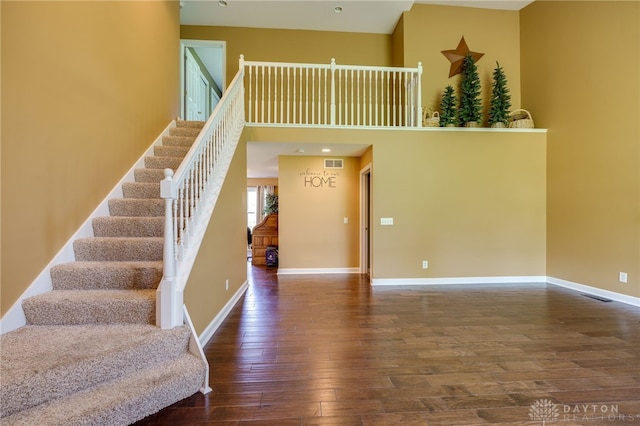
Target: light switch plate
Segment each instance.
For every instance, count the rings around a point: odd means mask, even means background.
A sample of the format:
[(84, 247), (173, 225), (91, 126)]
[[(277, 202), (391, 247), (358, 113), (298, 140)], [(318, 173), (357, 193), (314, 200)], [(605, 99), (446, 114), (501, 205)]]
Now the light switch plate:
[(393, 218), (381, 218), (381, 225), (393, 225)]

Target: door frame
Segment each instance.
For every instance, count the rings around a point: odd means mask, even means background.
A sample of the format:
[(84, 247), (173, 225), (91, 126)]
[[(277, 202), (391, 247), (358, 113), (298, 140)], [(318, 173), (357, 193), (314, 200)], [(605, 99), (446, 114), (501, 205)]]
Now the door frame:
[[(179, 84), (180, 102), (180, 117), (185, 120), (186, 116), (186, 112), (185, 93), (186, 89), (185, 84), (185, 67), (184, 60), (186, 47), (209, 48), (222, 49), (221, 62), (221, 70), (222, 80), (220, 88), (223, 94), (226, 89), (226, 41), (200, 40), (180, 39), (180, 56), (179, 60), (180, 66), (180, 80)], [(210, 95), (207, 93), (207, 102), (209, 102)]]
[(371, 276), (372, 264), (371, 223), (371, 172), (372, 166), (369, 162), (365, 167), (360, 170), (360, 245), (360, 273)]

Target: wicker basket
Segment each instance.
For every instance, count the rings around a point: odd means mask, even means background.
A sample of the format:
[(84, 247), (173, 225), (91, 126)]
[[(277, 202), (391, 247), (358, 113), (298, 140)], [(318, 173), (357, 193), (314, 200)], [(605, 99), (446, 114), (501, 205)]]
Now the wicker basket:
[(527, 110), (521, 109), (516, 109), (510, 113), (509, 128), (534, 128), (534, 122), (531, 115)]
[(431, 108), (425, 108), (424, 110), (423, 121), (423, 127), (439, 127), (440, 125), (440, 120), (439, 113), (436, 111), (432, 111)]

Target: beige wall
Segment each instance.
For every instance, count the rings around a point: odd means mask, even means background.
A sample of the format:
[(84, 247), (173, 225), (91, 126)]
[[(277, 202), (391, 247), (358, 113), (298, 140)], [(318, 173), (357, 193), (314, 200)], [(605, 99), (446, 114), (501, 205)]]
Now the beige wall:
[(4, 314), (143, 152), (178, 113), (179, 55), (179, 6), (177, 2), (45, 2), (1, 1), (1, 86), (2, 156), (1, 173), (2, 221), (1, 310)]
[(359, 264), (359, 204), (359, 159), (352, 157), (339, 157), (344, 159), (344, 169), (324, 169), (324, 159), (337, 157), (314, 157), (280, 156), (279, 161), (279, 267), (283, 269), (294, 268), (357, 268)]
[[(549, 128), (548, 151), (548, 275), (554, 277), (633, 296), (640, 297), (640, 64), (640, 2), (541, 2), (537, 1), (521, 11), (523, 102), (536, 112), (534, 117), (538, 125)], [(618, 283), (618, 272), (628, 272), (628, 284)]]
[(483, 115), (486, 122), (491, 91), (492, 74), (498, 60), (503, 68), (507, 78), (513, 108), (520, 108), (520, 67), (519, 16), (517, 11), (512, 11), (418, 4), (414, 4), (411, 10), (403, 14), (404, 48), (403, 54), (404, 66), (413, 67), (421, 60), (423, 67), (423, 105), (438, 109), (442, 93), (449, 83), (455, 88), (458, 98), (460, 74), (449, 79), (450, 62), (440, 51), (455, 49), (463, 35), (470, 50), (485, 54), (477, 63), (478, 71), (481, 80), (482, 98), (485, 105)]
[[(369, 144), (373, 147), (362, 156), (372, 156), (372, 204), (373, 278), (423, 278), (501, 276), (540, 276), (546, 274), (546, 132), (481, 131), (465, 130), (442, 131), (306, 129), (253, 127), (251, 141), (279, 140), (283, 142), (320, 144), (324, 142)], [(285, 207), (301, 203), (299, 209), (307, 209), (311, 201), (298, 198), (301, 188), (289, 189), (280, 175), (281, 227), (286, 226)], [(299, 241), (280, 240), (291, 251), (304, 247), (305, 235), (296, 235)], [(394, 217), (394, 226), (380, 226), (381, 217)], [(359, 159), (353, 179), (355, 186), (359, 185), (359, 171), (363, 164)], [(287, 253), (281, 251), (282, 267), (309, 267), (287, 264)], [(300, 172), (300, 167), (291, 167), (286, 180)], [(429, 269), (421, 269), (422, 260), (429, 260)], [(342, 218), (336, 213), (336, 222)]]
[[(373, 278), (431, 278), (452, 277), (545, 276), (545, 208), (546, 188), (545, 171), (546, 137), (544, 133), (468, 132), (462, 130), (447, 132), (404, 132), (390, 140), (380, 140), (373, 143), (372, 201), (373, 219), (371, 230), (373, 237)], [(394, 218), (394, 226), (381, 226), (381, 217)], [(422, 260), (429, 260), (429, 269), (422, 269)]]
[(292, 62), (329, 64), (333, 57), (337, 63), (345, 65), (368, 65), (389, 66), (391, 62), (391, 35), (290, 30), (226, 27), (182, 26), (180, 36), (184, 39), (225, 41), (227, 49), (227, 64), (226, 75), (229, 83), (238, 72), (238, 59), (242, 53), (247, 61)]
[(275, 186), (277, 190), (278, 181), (278, 178), (247, 178), (247, 186)]
[[(187, 306), (197, 334), (201, 334), (238, 290), (247, 280), (247, 232), (246, 173), (246, 140), (244, 135), (239, 142), (207, 230), (185, 290), (184, 301)], [(230, 282), (226, 291), (226, 280)]]

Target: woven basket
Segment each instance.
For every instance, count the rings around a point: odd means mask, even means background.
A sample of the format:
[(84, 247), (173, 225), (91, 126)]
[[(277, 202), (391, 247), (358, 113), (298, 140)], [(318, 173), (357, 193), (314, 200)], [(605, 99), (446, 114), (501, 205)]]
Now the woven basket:
[(439, 113), (436, 111), (432, 111), (431, 108), (427, 108), (424, 110), (423, 121), (423, 127), (439, 127), (440, 125), (440, 120)]
[(510, 113), (509, 128), (534, 128), (534, 122), (531, 115), (527, 110), (521, 109), (516, 109)]

